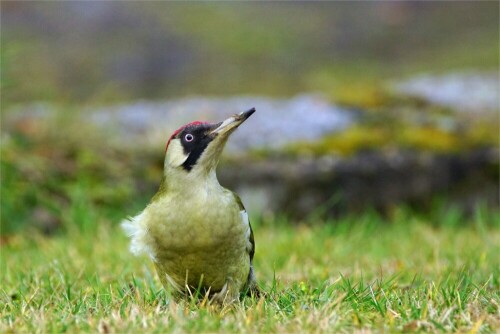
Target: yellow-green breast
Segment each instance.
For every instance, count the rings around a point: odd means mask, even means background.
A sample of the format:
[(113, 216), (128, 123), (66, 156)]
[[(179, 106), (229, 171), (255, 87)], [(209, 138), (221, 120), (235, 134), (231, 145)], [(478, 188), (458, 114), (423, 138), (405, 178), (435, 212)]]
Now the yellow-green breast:
[(228, 279), (233, 280), (241, 290), (246, 283), (250, 267), (250, 260), (248, 252), (249, 223), (245, 212), (241, 210), (240, 206), (231, 192), (218, 185), (195, 188), (183, 193), (170, 194), (164, 193), (157, 197), (144, 211), (144, 222), (147, 229), (148, 238), (159, 276), (163, 283), (167, 283), (166, 275), (173, 279), (178, 286), (182, 288), (187, 283), (191, 286), (196, 287), (200, 286), (200, 281), (203, 277), (202, 286), (206, 288), (210, 287), (213, 292), (219, 291)]

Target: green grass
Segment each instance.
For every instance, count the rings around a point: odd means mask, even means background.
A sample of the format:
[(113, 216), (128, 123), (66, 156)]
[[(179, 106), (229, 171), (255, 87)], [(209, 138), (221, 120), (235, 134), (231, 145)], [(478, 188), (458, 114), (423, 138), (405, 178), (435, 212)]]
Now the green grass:
[(117, 226), (107, 221), (95, 221), (96, 228), (83, 232), (75, 227), (50, 238), (26, 231), (8, 237), (1, 248), (0, 332), (131, 332), (286, 332), (321, 331), (350, 332), (362, 329), (378, 331), (403, 332), (413, 331), (494, 332), (500, 328), (499, 259), (499, 211), (482, 208), (469, 218), (454, 210), (442, 210), (423, 217), (403, 209), (395, 209), (389, 218), (370, 213), (342, 218), (334, 222), (311, 222), (291, 225), (285, 220), (264, 221), (254, 220), (257, 249), (255, 264), (259, 282), (266, 294), (261, 300), (246, 299), (236, 306), (222, 309), (210, 306), (188, 298), (176, 302), (163, 290), (148, 258), (133, 258), (127, 249), (128, 241)]

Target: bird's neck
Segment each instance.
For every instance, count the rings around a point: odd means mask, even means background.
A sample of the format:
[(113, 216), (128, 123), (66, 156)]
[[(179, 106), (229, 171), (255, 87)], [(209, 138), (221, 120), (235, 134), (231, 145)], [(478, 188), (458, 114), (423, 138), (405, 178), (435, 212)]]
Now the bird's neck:
[(215, 169), (213, 169), (209, 172), (201, 173), (197, 173), (193, 170), (188, 173), (182, 170), (172, 171), (165, 171), (158, 190), (158, 191), (151, 201), (154, 201), (164, 196), (170, 195), (189, 198), (195, 196), (206, 193), (210, 193), (217, 189), (222, 188), (217, 178)]

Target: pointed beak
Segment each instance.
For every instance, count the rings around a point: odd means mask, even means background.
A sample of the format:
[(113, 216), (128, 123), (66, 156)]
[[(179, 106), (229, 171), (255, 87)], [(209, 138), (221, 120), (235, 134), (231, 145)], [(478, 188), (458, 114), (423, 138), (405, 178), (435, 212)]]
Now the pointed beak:
[(252, 108), (248, 110), (232, 116), (227, 119), (218, 125), (210, 134), (213, 135), (229, 134), (247, 119), (256, 111), (255, 108)]

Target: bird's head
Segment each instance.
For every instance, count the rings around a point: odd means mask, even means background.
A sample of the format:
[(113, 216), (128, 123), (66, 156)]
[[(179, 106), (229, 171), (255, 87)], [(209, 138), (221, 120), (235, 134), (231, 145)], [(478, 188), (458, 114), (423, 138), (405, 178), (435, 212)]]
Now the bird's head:
[(166, 152), (164, 168), (165, 168), (164, 176), (168, 179), (171, 174), (174, 177), (185, 177), (195, 175), (207, 175), (216, 168), (222, 151), (228, 138), (232, 132), (255, 112), (254, 108), (249, 110), (232, 116), (222, 122), (216, 123), (198, 122), (200, 121), (190, 123), (181, 127), (172, 134), (166, 146)]

